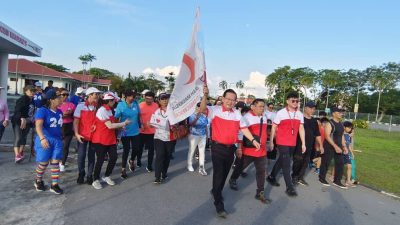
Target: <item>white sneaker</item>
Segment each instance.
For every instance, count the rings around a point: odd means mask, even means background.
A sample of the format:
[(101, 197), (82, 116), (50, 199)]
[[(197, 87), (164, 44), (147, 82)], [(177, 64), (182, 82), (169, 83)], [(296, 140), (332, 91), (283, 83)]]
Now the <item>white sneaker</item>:
[(199, 173), (203, 176), (207, 176), (207, 173), (204, 168), (200, 168), (202, 169), (199, 169)]
[(92, 184), (92, 186), (96, 189), (102, 189), (103, 188), (102, 185), (99, 180), (95, 180)]
[(65, 172), (65, 165), (62, 165), (61, 163), (59, 164), (60, 172)]
[(193, 166), (187, 166), (188, 171), (190, 172), (194, 172), (194, 170)]
[(110, 177), (102, 177), (102, 180), (107, 183), (107, 184), (112, 186), (116, 184), (115, 183)]

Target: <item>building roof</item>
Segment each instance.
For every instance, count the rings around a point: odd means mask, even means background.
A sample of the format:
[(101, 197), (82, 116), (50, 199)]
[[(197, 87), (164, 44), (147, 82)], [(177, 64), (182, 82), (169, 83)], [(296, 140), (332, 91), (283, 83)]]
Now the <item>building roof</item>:
[(110, 85), (112, 80), (102, 79), (98, 79), (93, 75), (71, 74), (73, 73), (60, 72), (37, 63), (28, 60), (23, 58), (17, 59), (9, 59), (9, 67), (8, 69), (10, 73), (16, 73), (17, 69), (17, 60), (18, 62), (18, 74), (28, 74), (47, 77), (60, 78), (76, 80), (82, 82), (89, 83), (93, 83), (103, 85)]

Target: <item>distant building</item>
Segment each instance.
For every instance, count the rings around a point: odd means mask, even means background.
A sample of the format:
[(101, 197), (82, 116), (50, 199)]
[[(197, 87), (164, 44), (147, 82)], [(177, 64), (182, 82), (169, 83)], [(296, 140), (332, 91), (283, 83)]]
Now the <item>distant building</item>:
[(90, 87), (94, 86), (102, 90), (109, 90), (111, 84), (111, 80), (102, 79), (98, 79), (93, 75), (72, 74), (72, 73), (59, 72), (34, 62), (30, 61), (26, 59), (21, 58), (19, 59), (9, 59), (8, 70), (8, 85), (7, 89), (9, 94), (16, 94), (14, 93), (22, 94), (23, 87), (30, 84), (33, 86), (36, 81), (42, 82), (43, 86), (43, 90), (46, 87), (49, 80), (53, 80), (53, 87), (61, 87), (65, 88), (70, 91), (74, 92), (77, 87)]

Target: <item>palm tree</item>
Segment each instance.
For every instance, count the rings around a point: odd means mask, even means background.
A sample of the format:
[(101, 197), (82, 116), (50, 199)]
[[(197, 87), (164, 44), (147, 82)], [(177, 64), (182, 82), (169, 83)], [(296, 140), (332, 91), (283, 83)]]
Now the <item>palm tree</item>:
[(240, 81), (236, 82), (236, 88), (240, 90), (244, 87), (244, 82), (242, 80), (238, 80)]
[(92, 55), (91, 53), (87, 53), (86, 56), (87, 60), (89, 63), (89, 71), (91, 68), (91, 63), (95, 60), (97, 60), (96, 56)]
[(172, 91), (174, 87), (175, 81), (174, 72), (169, 72), (169, 76), (165, 77), (166, 81), (168, 82), (169, 92), (173, 92)]
[(228, 85), (227, 81), (223, 80), (219, 83), (219, 87), (224, 90), (226, 90)]
[(330, 88), (334, 88), (336, 84), (340, 81), (340, 72), (341, 71), (337, 70), (324, 69), (319, 72), (319, 74), (322, 86), (326, 88), (327, 92), (326, 107), (327, 108), (328, 108), (329, 100), (329, 90)]

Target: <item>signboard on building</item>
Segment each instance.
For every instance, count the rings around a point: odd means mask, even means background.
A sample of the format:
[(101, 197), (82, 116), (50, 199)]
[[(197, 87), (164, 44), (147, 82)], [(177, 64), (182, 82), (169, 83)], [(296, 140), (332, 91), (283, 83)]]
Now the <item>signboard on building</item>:
[[(4, 23), (0, 22), (0, 39), (2, 38), (15, 45), (27, 51), (33, 55), (30, 56), (41, 56), (42, 48), (12, 29)], [(9, 52), (13, 54), (18, 54), (17, 50), (16, 48), (16, 52)]]

